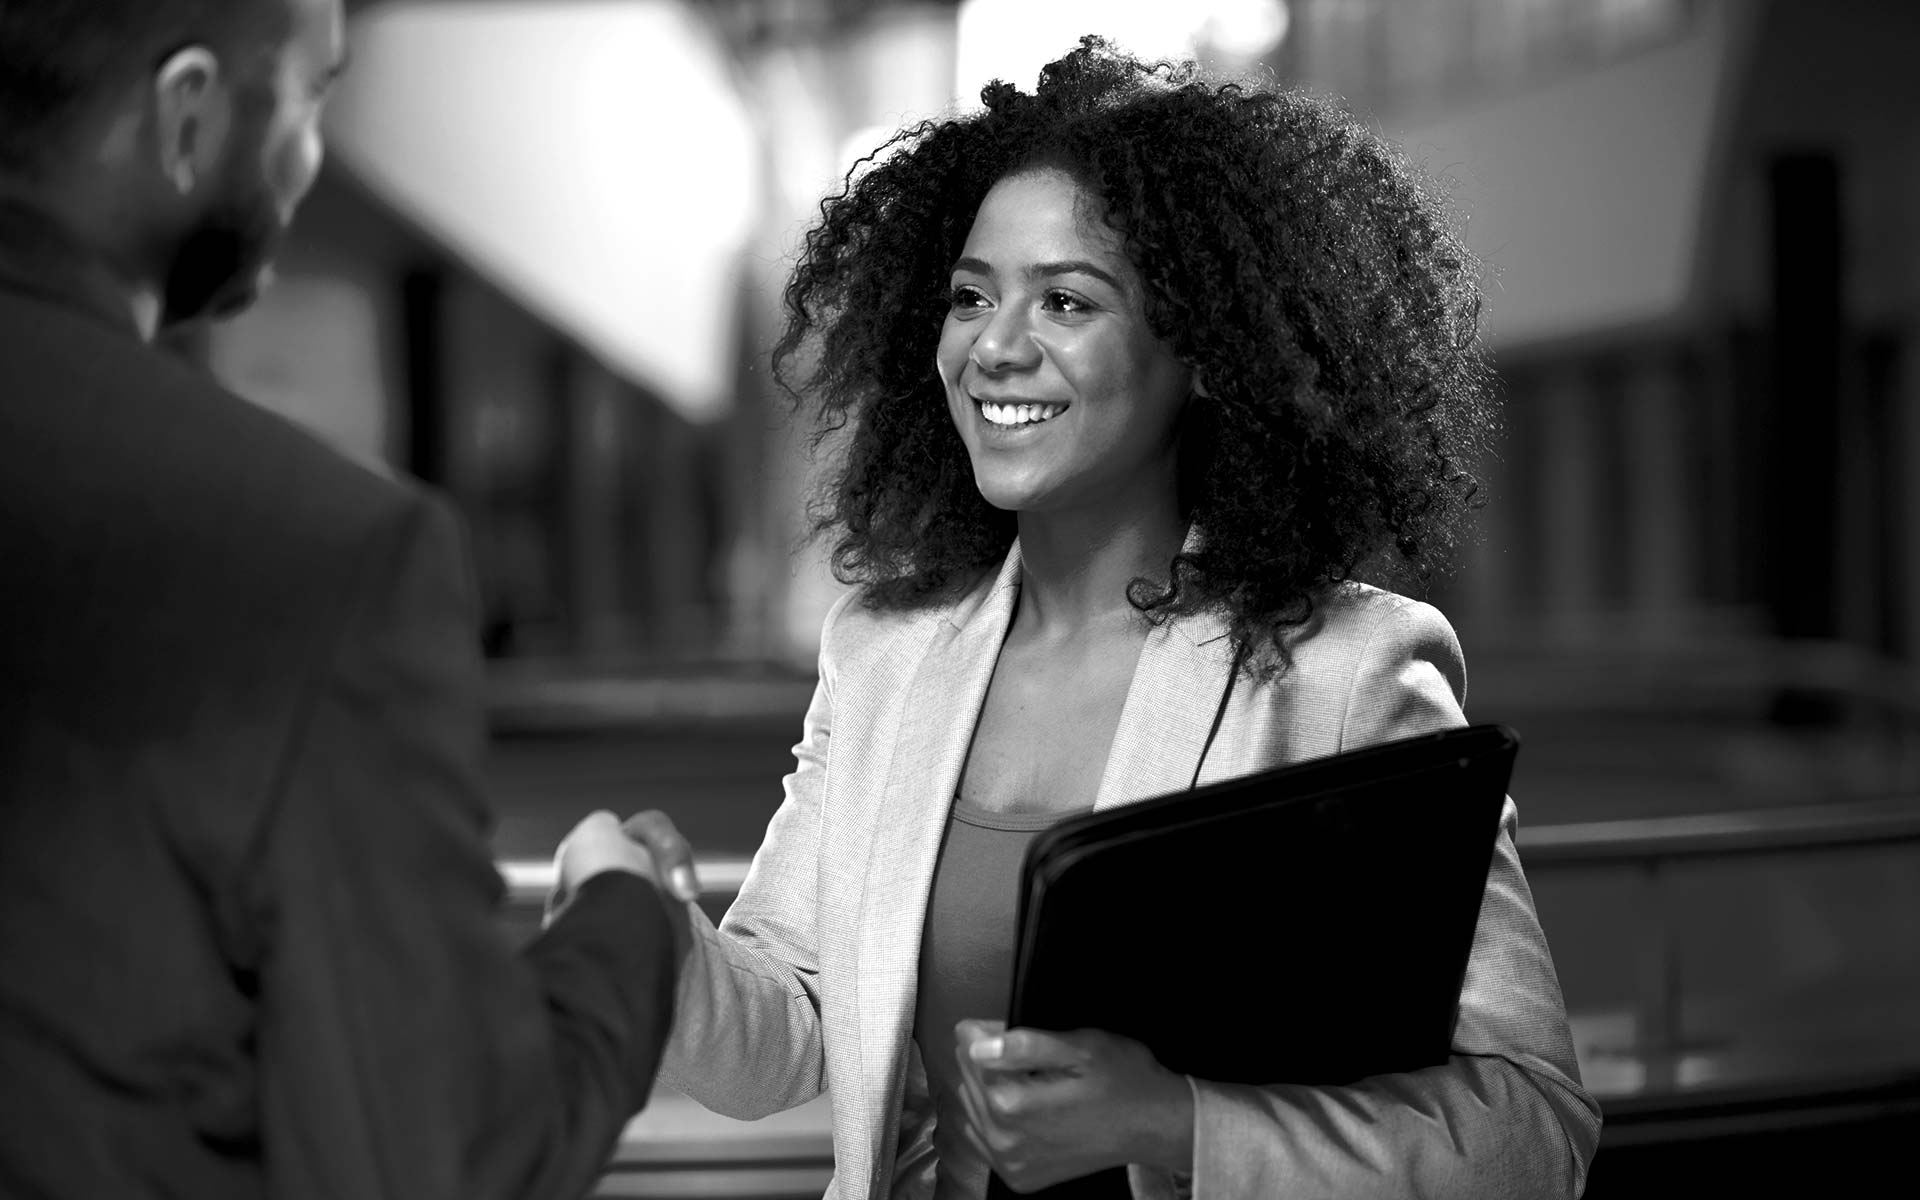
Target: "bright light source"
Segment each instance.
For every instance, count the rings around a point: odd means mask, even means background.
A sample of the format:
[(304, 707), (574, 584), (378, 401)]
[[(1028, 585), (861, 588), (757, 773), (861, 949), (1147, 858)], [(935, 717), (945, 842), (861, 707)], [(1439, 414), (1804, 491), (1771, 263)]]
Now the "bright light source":
[(1290, 24), (1290, 10), (1285, 0), (1213, 0), (1201, 8), (1205, 13), (1196, 40), (1213, 51), (1244, 62), (1258, 59), (1272, 52), (1285, 40)]
[(354, 20), (355, 63), (328, 115), (329, 137), (358, 176), (533, 311), (577, 339), (613, 369), (656, 390), (691, 420), (710, 419), (725, 411), (732, 387), (732, 344), (738, 260), (757, 216), (760, 191), (756, 134), (721, 45), (682, 0), (557, 0), (506, 4), (496, 0), (394, 0), (363, 10)]

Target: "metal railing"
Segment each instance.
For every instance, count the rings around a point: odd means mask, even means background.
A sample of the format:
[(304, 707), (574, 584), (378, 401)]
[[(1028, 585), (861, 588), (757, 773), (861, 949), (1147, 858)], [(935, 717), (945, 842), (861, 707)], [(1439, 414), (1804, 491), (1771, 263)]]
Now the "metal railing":
[[(552, 860), (536, 859), (505, 859), (497, 864), (507, 888), (507, 904), (520, 908), (541, 908), (558, 876)], [(695, 861), (695, 870), (703, 895), (713, 897), (734, 895), (744, 883), (751, 859), (738, 857), (697, 857)]]
[(1673, 1090), (1680, 1061), (1689, 1044), (1682, 1022), (1683, 968), (1664, 891), (1669, 871), (1676, 863), (1873, 849), (1920, 842), (1920, 795), (1900, 795), (1876, 799), (1688, 815), (1553, 825), (1523, 830), (1518, 847), (1531, 878), (1554, 870), (1625, 869), (1638, 875), (1638, 916), (1634, 996), (1635, 1041), (1630, 1050), (1646, 1066), (1645, 1092), (1657, 1094)]
[(1702, 814), (1549, 825), (1522, 830), (1519, 843), (1527, 867), (1561, 866), (1656, 865), (1682, 859), (1703, 859), (1832, 848), (1884, 845), (1920, 841), (1920, 794), (1885, 798)]
[[(1920, 843), (1920, 794), (1879, 799), (1693, 815), (1551, 825), (1522, 829), (1519, 848), (1530, 873), (1613, 868), (1638, 872), (1644, 906), (1636, 994), (1638, 1042), (1633, 1052), (1648, 1064), (1646, 1087), (1649, 1101), (1687, 1103), (1672, 1091), (1675, 1067), (1684, 1044), (1680, 1004), (1681, 967), (1662, 893), (1666, 869), (1675, 863), (1826, 851), (1843, 851)], [(602, 1196), (784, 1195), (795, 1188), (818, 1187), (832, 1164), (824, 1127), (810, 1147), (797, 1147), (785, 1138), (780, 1155), (762, 1162), (751, 1144), (740, 1144), (738, 1157), (719, 1157), (701, 1165), (658, 1156), (649, 1146), (624, 1145), (596, 1194)], [(539, 909), (555, 877), (552, 861), (517, 859), (500, 863), (511, 906)], [(748, 874), (749, 858), (708, 856), (695, 862), (705, 896), (719, 900), (738, 892)], [(1743, 1128), (1765, 1118), (1742, 1115)]]
[[(1523, 827), (1518, 842), (1527, 868), (1638, 866), (1652, 870), (1672, 861), (1920, 842), (1920, 794), (1887, 798), (1714, 813)], [(508, 890), (509, 904), (539, 907), (556, 879), (553, 862), (544, 859), (506, 859), (498, 864)], [(697, 857), (696, 870), (704, 894), (721, 897), (739, 891), (752, 860), (736, 856)]]

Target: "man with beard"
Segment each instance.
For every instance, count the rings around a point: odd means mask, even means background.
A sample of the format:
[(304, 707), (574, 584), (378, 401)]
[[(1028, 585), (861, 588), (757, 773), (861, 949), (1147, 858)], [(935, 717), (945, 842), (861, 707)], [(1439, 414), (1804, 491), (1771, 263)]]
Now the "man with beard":
[(669, 904), (647, 854), (604, 812), (584, 820), (562, 848), (561, 875), (570, 903), (525, 953), (512, 955), (494, 922), (500, 895), (475, 768), (482, 738), (475, 612), (456, 526), (440, 502), (353, 464), (148, 344), (159, 329), (245, 304), (320, 161), (319, 109), (344, 52), (340, 0), (0, 0), (0, 1196), (26, 1198), (578, 1196), (590, 1187), (625, 1120), (645, 1102), (671, 1014), (676, 918), (692, 884), (676, 870)]

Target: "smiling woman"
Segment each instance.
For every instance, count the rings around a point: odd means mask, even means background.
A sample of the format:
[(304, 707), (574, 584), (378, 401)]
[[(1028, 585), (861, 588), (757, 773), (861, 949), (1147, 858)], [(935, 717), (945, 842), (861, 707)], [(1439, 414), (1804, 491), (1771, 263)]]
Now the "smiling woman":
[[(721, 1113), (747, 1119), (807, 1102), (832, 1081), (836, 1197), (981, 1197), (995, 1175), (1022, 1191), (1084, 1178), (1082, 1195), (1576, 1196), (1597, 1139), (1598, 1109), (1581, 1088), (1553, 967), (1514, 848), (1515, 808), (1505, 806), (1446, 1065), (1327, 1087), (1233, 1085), (1171, 1073), (1140, 1043), (1105, 1032), (1004, 1029), (1020, 861), (1030, 839), (1065, 816), (1461, 724), (1464, 668), (1453, 630), (1435, 608), (1355, 580), (1362, 571), (1417, 580), (1446, 545), (1474, 490), (1465, 471), (1491, 420), (1472, 268), (1433, 200), (1378, 138), (1312, 97), (1207, 84), (1191, 68), (1140, 64), (1089, 38), (1027, 93), (993, 83), (983, 112), (913, 127), (823, 208), (786, 293), (790, 323), (774, 357), (795, 394), (848, 437), (818, 514), (843, 579), (861, 585), (826, 618), (818, 683), (780, 811), (720, 927), (689, 911), (693, 938), (662, 1078)], [(1171, 863), (1156, 887), (1192, 887), (1205, 865)], [(1272, 978), (1267, 946), (1247, 946), (1249, 982)], [(686, 851), (660, 814), (646, 815), (668, 855)], [(1275, 931), (1313, 914), (1272, 912)]]
[[(857, 432), (819, 514), (839, 571), (884, 606), (939, 604), (1006, 553), (1018, 525), (1014, 509), (994, 502), (967, 431), (979, 422), (949, 411), (955, 387), (976, 386), (976, 403), (1064, 398), (1027, 395), (1018, 357), (1041, 353), (1047, 375), (1085, 359), (1129, 377), (1150, 364), (1149, 344), (1194, 376), (1177, 414), (1175, 523), (1207, 534), (1190, 545), (1178, 540), (1132, 594), (1153, 617), (1223, 609), (1258, 674), (1283, 665), (1287, 630), (1308, 622), (1320, 588), (1358, 575), (1416, 586), (1446, 555), (1475, 489), (1465, 467), (1480, 455), (1493, 420), (1488, 369), (1479, 339), (1475, 265), (1448, 225), (1445, 207), (1395, 153), (1348, 116), (1304, 94), (1211, 86), (1172, 67), (1156, 70), (1089, 49), (1051, 65), (1032, 96), (1000, 83), (984, 92), (985, 112), (905, 129), (847, 193), (829, 203), (786, 292), (791, 319), (775, 361), (829, 425), (851, 424)], [(962, 380), (945, 354), (975, 329), (972, 373)], [(1018, 287), (1020, 304), (1011, 312), (1001, 290)]]

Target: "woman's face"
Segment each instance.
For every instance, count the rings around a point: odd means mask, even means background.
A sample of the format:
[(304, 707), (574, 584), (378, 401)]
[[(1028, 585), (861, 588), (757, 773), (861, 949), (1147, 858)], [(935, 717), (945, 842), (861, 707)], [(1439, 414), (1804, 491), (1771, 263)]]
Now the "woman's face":
[(1142, 282), (1120, 247), (1118, 235), (1098, 219), (1099, 204), (1066, 173), (1035, 169), (1002, 179), (988, 192), (951, 274), (952, 298), (936, 356), (951, 415), (969, 452), (978, 488), (988, 503), (1007, 511), (1046, 512), (1135, 503), (1159, 488), (1170, 498), (1175, 486), (1177, 420), (1191, 389), (1192, 373), (1154, 336), (1146, 322)]

